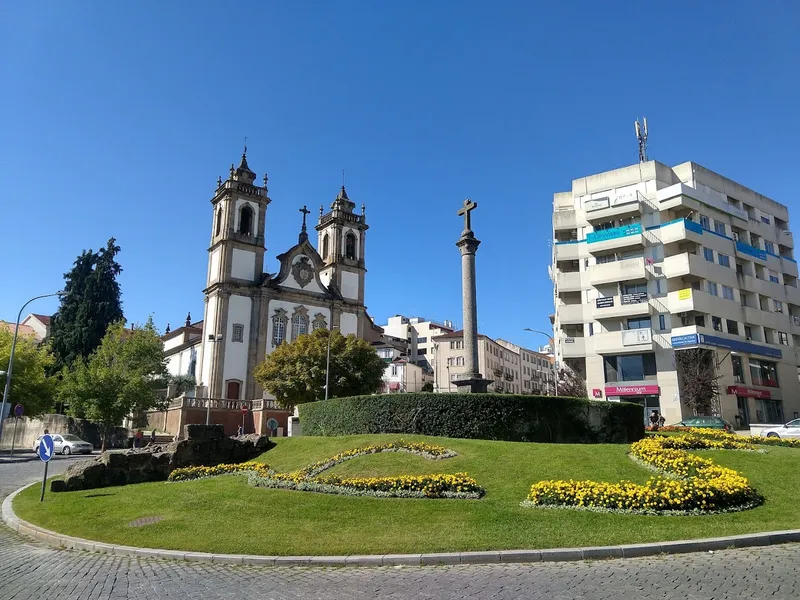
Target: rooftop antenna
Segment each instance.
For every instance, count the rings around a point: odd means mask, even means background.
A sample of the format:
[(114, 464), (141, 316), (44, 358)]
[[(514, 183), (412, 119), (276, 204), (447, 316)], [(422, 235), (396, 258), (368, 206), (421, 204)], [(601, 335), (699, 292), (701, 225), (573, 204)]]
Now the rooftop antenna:
[(647, 140), (648, 134), (647, 121), (646, 117), (643, 118), (641, 125), (638, 116), (635, 125), (635, 129), (639, 150), (639, 162), (645, 162), (648, 160), (647, 153)]

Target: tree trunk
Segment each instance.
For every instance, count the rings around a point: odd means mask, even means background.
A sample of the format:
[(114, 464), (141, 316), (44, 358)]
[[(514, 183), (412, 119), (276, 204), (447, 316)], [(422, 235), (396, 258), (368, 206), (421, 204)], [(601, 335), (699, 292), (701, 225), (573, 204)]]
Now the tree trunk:
[(103, 424), (101, 428), (101, 452), (105, 451), (107, 446), (108, 432), (109, 428), (107, 424)]

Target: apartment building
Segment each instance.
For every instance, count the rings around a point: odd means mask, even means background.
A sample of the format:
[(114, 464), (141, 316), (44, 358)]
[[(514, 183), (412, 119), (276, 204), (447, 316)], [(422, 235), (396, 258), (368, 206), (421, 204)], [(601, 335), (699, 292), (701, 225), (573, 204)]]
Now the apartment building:
[[(486, 378), (495, 381), (489, 385), (489, 392), (524, 394), (542, 394), (553, 393), (555, 379), (552, 364), (546, 356), (503, 340), (495, 340), (479, 333), (478, 338), (478, 371)], [(435, 375), (434, 392), (457, 392), (458, 388), (453, 382), (462, 377), (465, 371), (465, 351), (462, 330), (433, 337), (435, 352), (434, 371)]]
[(439, 323), (420, 317), (407, 317), (399, 314), (389, 318), (387, 324), (381, 326), (386, 336), (406, 340), (408, 347), (408, 357), (411, 362), (421, 367), (426, 371), (433, 371), (434, 367), (433, 353), (434, 355), (433, 337), (455, 331), (451, 321), (446, 321)]
[(574, 180), (571, 191), (554, 194), (552, 279), (554, 283), (556, 358), (585, 377), (590, 395), (596, 399), (633, 401), (661, 412), (670, 424), (692, 413), (681, 399), (673, 351), (685, 348), (702, 347), (715, 350), (721, 392), (716, 408), (721, 416), (743, 427), (751, 423), (780, 423), (798, 416), (800, 409), (800, 386), (797, 369), (800, 346), (800, 288), (787, 207), (690, 161), (671, 168), (654, 160)]

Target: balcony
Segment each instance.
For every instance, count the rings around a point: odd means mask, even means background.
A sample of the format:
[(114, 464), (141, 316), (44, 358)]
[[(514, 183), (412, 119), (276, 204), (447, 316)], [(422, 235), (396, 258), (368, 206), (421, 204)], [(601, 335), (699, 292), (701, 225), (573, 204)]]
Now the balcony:
[(746, 291), (755, 293), (773, 298), (782, 302), (785, 297), (784, 286), (774, 282), (746, 275), (739, 275), (740, 282), (739, 286)]
[(615, 354), (649, 352), (653, 350), (652, 330), (649, 327), (644, 329), (635, 329), (600, 333), (593, 336), (594, 344), (594, 349), (597, 354)]
[(642, 214), (642, 201), (643, 197), (637, 191), (612, 198), (602, 198), (589, 200), (584, 203), (584, 209), (586, 213), (586, 220), (590, 223), (598, 223), (626, 217), (632, 217)]
[(560, 304), (557, 309), (558, 319), (560, 324), (582, 324), (585, 322), (584, 315), (584, 304)]
[(562, 292), (581, 291), (582, 287), (581, 272), (577, 271), (573, 272), (567, 272), (559, 271), (557, 274), (557, 292)]
[(608, 263), (594, 265), (589, 270), (589, 283), (594, 286), (603, 284), (616, 282), (645, 280), (647, 276), (644, 258), (640, 257)]
[(693, 210), (701, 209), (697, 202), (714, 208), (744, 221), (748, 221), (747, 212), (728, 203), (723, 194), (696, 189), (681, 182), (658, 190), (656, 197), (660, 210), (674, 209), (680, 206)]
[(800, 305), (800, 289), (794, 286), (784, 285), (784, 289), (785, 293), (786, 301), (791, 304)]
[(800, 335), (800, 317), (796, 316), (789, 316), (790, 324), (790, 330), (791, 334), (796, 335)]
[(581, 248), (585, 246), (585, 242), (580, 242), (576, 240), (575, 241), (563, 242), (555, 242), (555, 257), (556, 261), (573, 260), (578, 260), (581, 254)]
[(796, 261), (787, 257), (781, 257), (780, 261), (781, 263), (781, 272), (790, 275), (794, 277), (798, 277), (798, 267)]
[(634, 224), (591, 232), (586, 236), (586, 240), (589, 252), (594, 254), (607, 252), (611, 250), (622, 249), (628, 249), (637, 247), (643, 247), (644, 243), (642, 226), (638, 222)]
[(741, 241), (735, 241), (735, 253), (737, 257), (743, 258), (746, 260), (751, 260), (756, 259), (762, 261), (766, 266), (768, 258), (766, 251), (752, 246)]
[(565, 336), (560, 339), (561, 347), (561, 353), (563, 358), (577, 358), (586, 356), (586, 338), (582, 337), (571, 337)]
[(555, 231), (568, 230), (575, 230), (579, 225), (585, 225), (584, 219), (579, 219), (575, 210), (558, 210), (553, 213), (553, 227)]
[(595, 299), (595, 305), (591, 310), (590, 314), (594, 320), (616, 319), (634, 316), (641, 316), (650, 314), (650, 307), (648, 293), (638, 293), (636, 294), (628, 294), (599, 298)]
[(694, 311), (706, 314), (717, 314), (715, 307), (715, 303), (719, 302), (720, 298), (699, 290), (695, 290), (691, 288), (686, 288), (668, 293), (667, 304), (670, 314), (675, 314), (686, 313)]
[(664, 223), (660, 226), (660, 237), (663, 244), (679, 243), (689, 241), (700, 244), (703, 240), (703, 229), (699, 224), (687, 219), (679, 219)]

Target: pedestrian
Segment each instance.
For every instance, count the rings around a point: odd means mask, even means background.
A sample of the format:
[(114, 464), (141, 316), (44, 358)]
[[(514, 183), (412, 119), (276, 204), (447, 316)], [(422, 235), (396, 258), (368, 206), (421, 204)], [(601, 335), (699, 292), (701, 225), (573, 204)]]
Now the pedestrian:
[(650, 423), (651, 427), (654, 431), (658, 429), (659, 419), (659, 415), (657, 410), (653, 410), (649, 418)]
[(136, 431), (134, 438), (134, 448), (141, 448), (142, 446), (143, 437), (143, 433), (140, 429)]
[(49, 431), (46, 427), (44, 430), (44, 435), (49, 435)]
[(237, 431), (237, 437), (242, 436), (243, 434), (243, 426), (241, 425), (239, 425)]
[(659, 427), (664, 427), (666, 420), (662, 413), (659, 417)]
[(149, 445), (155, 445), (156, 439), (156, 433), (154, 428), (151, 432), (149, 440)]

